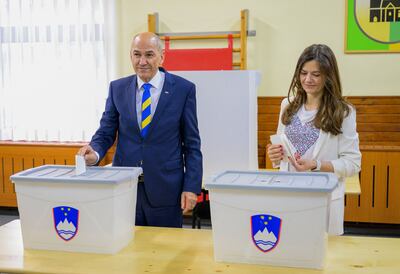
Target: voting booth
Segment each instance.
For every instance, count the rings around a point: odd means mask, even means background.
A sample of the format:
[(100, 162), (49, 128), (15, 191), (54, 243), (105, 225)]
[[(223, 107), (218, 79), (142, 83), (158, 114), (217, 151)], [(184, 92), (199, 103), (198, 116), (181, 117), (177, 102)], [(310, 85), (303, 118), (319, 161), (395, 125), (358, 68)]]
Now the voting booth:
[(203, 178), (206, 178), (223, 170), (254, 170), (258, 168), (257, 142), (257, 92), (261, 79), (261, 75), (258, 71), (244, 70), (235, 70), (231, 71), (178, 71), (173, 73), (192, 81), (196, 86), (196, 97), (197, 103), (198, 123), (201, 140), (201, 148), (203, 156)]
[(136, 203), (137, 181), (138, 177), (142, 172), (142, 168), (120, 167), (90, 167), (82, 174), (76, 175), (75, 166), (47, 165), (23, 171), (10, 177), (15, 186), (20, 217), (24, 248), (99, 253), (115, 253), (127, 245), (133, 239)]
[(211, 178), (205, 185), (209, 192), (214, 245), (214, 257), (217, 262), (235, 262), (284, 266), (314, 268), (323, 268), (327, 242), (327, 233), (331, 193), (336, 186), (338, 181), (336, 176), (331, 173), (314, 173), (268, 172), (256, 171), (252, 172), (226, 171)]

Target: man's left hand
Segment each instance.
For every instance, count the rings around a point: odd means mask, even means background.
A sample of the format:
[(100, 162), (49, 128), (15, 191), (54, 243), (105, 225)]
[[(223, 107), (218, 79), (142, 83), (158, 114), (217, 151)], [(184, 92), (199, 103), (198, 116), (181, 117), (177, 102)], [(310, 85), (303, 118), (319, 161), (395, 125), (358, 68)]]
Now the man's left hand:
[(181, 199), (181, 207), (183, 211), (183, 215), (184, 214), (192, 210), (195, 206), (197, 202), (197, 196), (195, 193), (189, 192), (182, 192)]

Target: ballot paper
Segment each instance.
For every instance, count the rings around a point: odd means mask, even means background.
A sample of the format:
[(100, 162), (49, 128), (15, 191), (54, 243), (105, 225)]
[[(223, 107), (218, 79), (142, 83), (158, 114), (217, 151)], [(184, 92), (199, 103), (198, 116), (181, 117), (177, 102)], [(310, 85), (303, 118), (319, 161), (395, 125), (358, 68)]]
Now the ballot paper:
[(75, 169), (76, 175), (79, 175), (86, 172), (86, 165), (85, 161), (84, 156), (79, 155), (75, 155), (75, 161), (76, 171)]
[(289, 162), (288, 158), (289, 156), (294, 160), (296, 159), (295, 154), (296, 150), (290, 141), (287, 137), (286, 134), (282, 133), (284, 134), (279, 134), (271, 135), (270, 138), (272, 144), (279, 144), (283, 146), (284, 152), (284, 157), (283, 161)]

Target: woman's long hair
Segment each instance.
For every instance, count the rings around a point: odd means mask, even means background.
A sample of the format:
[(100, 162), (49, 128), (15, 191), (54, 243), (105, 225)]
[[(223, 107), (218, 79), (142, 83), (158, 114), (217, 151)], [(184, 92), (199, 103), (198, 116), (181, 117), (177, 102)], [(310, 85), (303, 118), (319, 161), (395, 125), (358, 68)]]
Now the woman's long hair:
[[(295, 71), (289, 88), (288, 95), (289, 105), (284, 111), (282, 117), (282, 123), (286, 125), (290, 123), (292, 118), (302, 105), (306, 103), (307, 95), (301, 84), (300, 75), (302, 69), (305, 63), (314, 60), (319, 63), (321, 75), (323, 77), (324, 85), (320, 105), (314, 121), (315, 127), (335, 135), (342, 133), (341, 128), (343, 120), (349, 113), (350, 109), (349, 104), (342, 96), (342, 90), (337, 63), (335, 56), (331, 49), (328, 46), (320, 44), (315, 44), (306, 48), (301, 55), (297, 63)], [(293, 97), (293, 101), (291, 101), (290, 97)]]

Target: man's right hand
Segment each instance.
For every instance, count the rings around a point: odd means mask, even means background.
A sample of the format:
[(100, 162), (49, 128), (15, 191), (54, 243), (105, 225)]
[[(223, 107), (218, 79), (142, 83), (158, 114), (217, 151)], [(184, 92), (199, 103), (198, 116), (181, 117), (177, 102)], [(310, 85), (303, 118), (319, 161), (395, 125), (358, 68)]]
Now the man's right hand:
[(98, 159), (98, 157), (93, 149), (90, 145), (86, 145), (79, 149), (77, 155), (80, 155), (84, 157), (85, 159), (86, 165), (93, 165), (97, 163)]

